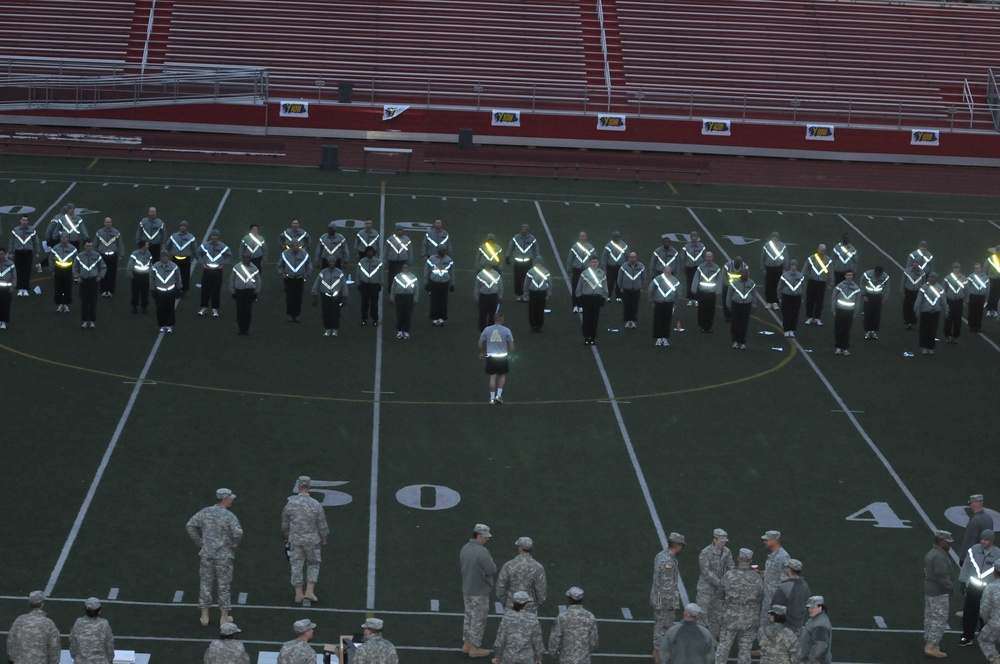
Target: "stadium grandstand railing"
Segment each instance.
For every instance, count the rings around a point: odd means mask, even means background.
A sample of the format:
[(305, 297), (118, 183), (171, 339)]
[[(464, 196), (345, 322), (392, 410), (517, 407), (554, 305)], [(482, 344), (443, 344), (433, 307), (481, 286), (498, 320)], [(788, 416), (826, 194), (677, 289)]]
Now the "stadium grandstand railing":
[(994, 125), (995, 129), (1000, 133), (1000, 92), (992, 67), (988, 73), (988, 81), (987, 102)]

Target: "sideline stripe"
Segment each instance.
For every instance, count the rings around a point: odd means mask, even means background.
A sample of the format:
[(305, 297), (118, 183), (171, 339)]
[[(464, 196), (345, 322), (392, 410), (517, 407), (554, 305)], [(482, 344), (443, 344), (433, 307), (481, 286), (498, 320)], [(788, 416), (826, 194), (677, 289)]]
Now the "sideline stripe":
[[(377, 511), (380, 429), (380, 418), (384, 320), (383, 311), (385, 297), (379, 297), (378, 311), (381, 324), (377, 329), (373, 403), (372, 452), (369, 503), (369, 529), (366, 608), (370, 610), (375, 606), (376, 555), (377, 537)], [(386, 182), (382, 180), (380, 196), (380, 239), (385, 236)]]
[[(609, 399), (621, 434), (659, 540), (662, 548), (667, 549), (667, 538), (650, 493), (645, 477), (638, 461), (636, 453), (622, 416), (620, 408), (604, 366), (599, 352), (596, 346), (591, 346), (592, 353), (595, 360)], [(571, 282), (552, 234), (542, 211), (540, 204), (536, 199), (534, 203), (539, 218), (552, 247), (554, 255), (564, 278), (568, 291), (572, 290)], [(678, 583), (682, 604), (687, 604), (689, 600), (683, 581), (678, 573)]]
[[(884, 467), (917, 512), (930, 531), (934, 532), (937, 528), (885, 456), (867, 433), (839, 394), (808, 354), (803, 352), (802, 357), (809, 365), (854, 427)], [(714, 237), (699, 217), (691, 208), (687, 208), (688, 212), (705, 234), (727, 259), (731, 258), (722, 246)], [(798, 338), (792, 338), (793, 345), (800, 346)], [(770, 310), (773, 318), (777, 319), (777, 314)], [(956, 553), (952, 551), (952, 557), (957, 560)]]
[[(60, 575), (87, 513), (126, 423), (131, 413), (147, 375), (164, 337), (164, 333), (159, 333), (148, 356), (144, 366), (132, 391), (129, 400), (103, 456), (95, 476), (92, 481), (55, 566), (45, 587), (45, 595), (51, 595)], [(223, 207), (230, 193), (227, 189), (215, 213), (207, 233), (211, 231), (220, 216)]]

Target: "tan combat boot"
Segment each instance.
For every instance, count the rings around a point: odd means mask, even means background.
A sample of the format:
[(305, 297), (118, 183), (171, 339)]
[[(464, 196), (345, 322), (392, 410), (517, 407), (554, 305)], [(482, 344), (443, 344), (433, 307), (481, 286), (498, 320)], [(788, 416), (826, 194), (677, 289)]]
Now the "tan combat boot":
[(315, 596), (314, 592), (315, 582), (307, 582), (306, 590), (303, 597), (310, 600), (314, 602), (318, 602), (318, 598)]
[(209, 623), (209, 610), (206, 608), (201, 609), (200, 622), (201, 626), (207, 626)]
[(464, 640), (462, 650), (464, 653), (468, 653), (470, 650), (472, 646), (470, 642)]
[(480, 648), (470, 644), (470, 648), (468, 652), (470, 658), (475, 658), (488, 657), (491, 653), (491, 651)]
[(947, 657), (946, 653), (942, 652), (937, 644), (925, 643), (924, 654), (929, 657), (942, 659)]
[(295, 588), (295, 600), (294, 598), (295, 603), (301, 603), (304, 597), (303, 590), (301, 585), (296, 585)]
[(229, 616), (228, 611), (224, 610), (221, 613), (220, 621), (220, 625), (222, 625), (233, 622), (233, 617)]
[(654, 664), (659, 664), (659, 650), (655, 648), (652, 652), (652, 657)]

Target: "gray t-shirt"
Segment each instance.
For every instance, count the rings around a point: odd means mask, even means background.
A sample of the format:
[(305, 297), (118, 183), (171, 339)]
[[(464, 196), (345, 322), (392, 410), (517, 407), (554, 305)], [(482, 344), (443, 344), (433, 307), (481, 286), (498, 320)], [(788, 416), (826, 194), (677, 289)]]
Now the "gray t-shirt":
[(479, 340), (486, 343), (486, 357), (492, 357), (505, 358), (508, 354), (508, 343), (513, 341), (511, 330), (503, 325), (497, 324), (485, 327)]

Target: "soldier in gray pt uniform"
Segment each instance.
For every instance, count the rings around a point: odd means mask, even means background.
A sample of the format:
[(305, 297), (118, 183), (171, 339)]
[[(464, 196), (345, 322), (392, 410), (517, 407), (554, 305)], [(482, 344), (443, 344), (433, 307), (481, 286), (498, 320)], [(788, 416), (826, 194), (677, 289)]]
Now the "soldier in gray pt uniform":
[(189, 537), (199, 546), (201, 561), (199, 572), (200, 578), (199, 603), (201, 612), (200, 621), (203, 626), (207, 626), (209, 619), (209, 607), (211, 606), (213, 585), (218, 584), (218, 601), (221, 612), (220, 624), (232, 622), (229, 612), (231, 604), (230, 590), (233, 574), (233, 562), (235, 552), (243, 537), (243, 531), (237, 518), (229, 509), (236, 497), (228, 488), (221, 488), (216, 491), (217, 504), (201, 510), (190, 519), (186, 526)]
[(1000, 638), (1000, 584), (996, 580), (1000, 572), (1000, 560), (993, 563), (993, 580), (987, 584), (982, 596), (980, 606), (980, 616), (985, 623), (978, 638), (981, 650), (990, 664), (1000, 664), (1000, 655), (996, 647), (996, 643)]
[(536, 614), (524, 610), (531, 598), (525, 590), (513, 593), (513, 603), (511, 608), (506, 610), (501, 621), (494, 647), (494, 664), (540, 664), (544, 650), (544, 645), (540, 626)]
[(769, 614), (770, 624), (762, 627), (758, 630), (757, 637), (761, 647), (761, 664), (797, 664), (799, 652), (799, 639), (792, 630), (785, 625), (786, 609), (784, 605), (776, 604), (771, 607)]
[(768, 553), (763, 576), (763, 590), (762, 605), (760, 609), (760, 626), (766, 626), (769, 622), (768, 616), (774, 593), (782, 581), (788, 578), (787, 565), (790, 555), (782, 548), (780, 531), (774, 530), (768, 530), (761, 538)]
[(107, 620), (101, 617), (102, 609), (100, 601), (95, 597), (91, 597), (84, 601), (86, 616), (78, 618), (74, 624), (70, 634), (70, 653), (75, 664), (113, 664), (115, 647), (113, 633)]
[(562, 664), (590, 664), (592, 654), (598, 646), (598, 628), (595, 616), (590, 612), (582, 607), (584, 592), (581, 588), (574, 586), (567, 591), (566, 595), (568, 603), (566, 610), (558, 616), (550, 634), (548, 645), (548, 654)]
[(667, 538), (668, 547), (656, 555), (654, 562), (654, 572), (650, 598), (650, 603), (654, 610), (653, 653), (654, 660), (658, 660), (658, 650), (666, 631), (673, 623), (680, 604), (679, 583), (679, 571), (676, 557), (687, 544), (684, 536), (672, 531)]
[(701, 609), (699, 621), (706, 626), (714, 639), (718, 640), (721, 626), (721, 613), (723, 597), (721, 586), (721, 578), (735, 566), (731, 550), (727, 547), (728, 535), (726, 531), (717, 527), (713, 532), (713, 542), (704, 548), (698, 555), (700, 574), (697, 585), (696, 603)]
[(751, 568), (752, 550), (745, 548), (740, 548), (738, 556), (737, 567), (727, 572), (721, 581), (724, 597), (719, 644), (716, 653), (715, 664), (724, 664), (727, 660), (734, 640), (738, 640), (738, 664), (750, 664), (752, 643), (758, 627), (758, 612), (763, 591), (763, 583), (759, 574)]
[(470, 657), (484, 657), (489, 655), (491, 651), (481, 648), (482, 639), (489, 608), (489, 594), (493, 584), (493, 576), (497, 571), (496, 565), (486, 548), (491, 536), (490, 528), (484, 524), (476, 524), (471, 538), (463, 547), (460, 553), (460, 561), (464, 607), (463, 636), (463, 652), (468, 653)]
[(212, 642), (205, 653), (204, 664), (249, 664), (250, 660), (243, 644), (237, 640), (236, 635), (241, 632), (235, 623), (226, 623), (220, 627), (220, 638)]
[(377, 618), (368, 618), (362, 625), (364, 633), (364, 640), (362, 644), (358, 645), (355, 654), (351, 660), (351, 664), (398, 664), (398, 656), (394, 645), (382, 637), (383, 621)]
[(947, 654), (940, 650), (939, 644), (947, 627), (948, 612), (950, 595), (954, 589), (954, 583), (951, 560), (948, 554), (953, 540), (950, 531), (936, 530), (934, 544), (925, 556), (924, 563), (924, 639), (925, 643), (924, 654), (936, 658), (945, 658)]
[(276, 664), (316, 664), (316, 653), (308, 643), (313, 637), (316, 624), (307, 619), (302, 619), (293, 623), (293, 628), (296, 635), (295, 639), (285, 642), (279, 652)]
[(802, 562), (796, 559), (789, 559), (785, 564), (788, 577), (780, 583), (772, 598), (773, 603), (784, 606), (785, 610), (784, 618), (785, 626), (797, 636), (800, 634), (807, 615), (805, 603), (810, 595), (811, 591), (805, 579), (801, 577)]
[[(321, 549), (328, 541), (329, 529), (325, 513), (321, 504), (310, 496), (311, 479), (307, 476), (300, 476), (297, 481), (297, 495), (289, 497), (282, 513), (282, 531), (285, 542), (289, 544), (289, 559), (291, 566), (291, 583), (295, 589), (295, 603), (301, 603), (305, 598), (315, 602), (319, 600), (314, 593), (314, 588), (318, 578), (321, 560)], [(303, 564), (306, 569), (306, 589), (303, 594)]]
[(800, 639), (799, 662), (803, 664), (832, 664), (832, 627), (829, 619), (825, 611), (825, 599), (821, 596), (812, 596), (807, 601), (806, 606), (810, 617), (804, 628)]
[(702, 609), (695, 603), (687, 603), (684, 608), (683, 619), (668, 629), (659, 648), (659, 663), (664, 664), (709, 664), (714, 661), (713, 652), (713, 640), (707, 628), (698, 622)]
[(60, 664), (60, 641), (59, 632), (53, 621), (46, 616), (44, 609), (45, 596), (43, 592), (35, 590), (29, 594), (29, 612), (16, 618), (11, 626), (7, 641), (8, 660), (16, 664)]
[(503, 565), (499, 574), (496, 585), (496, 598), (507, 608), (511, 608), (513, 604), (513, 596), (516, 592), (522, 590), (528, 593), (529, 600), (524, 610), (537, 613), (539, 605), (545, 602), (547, 590), (545, 568), (532, 557), (533, 543), (532, 539), (528, 537), (520, 537), (515, 543), (519, 554)]

